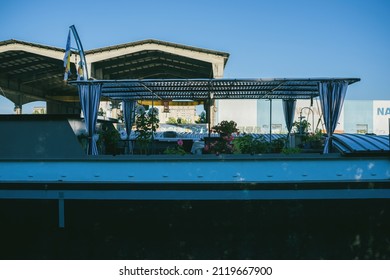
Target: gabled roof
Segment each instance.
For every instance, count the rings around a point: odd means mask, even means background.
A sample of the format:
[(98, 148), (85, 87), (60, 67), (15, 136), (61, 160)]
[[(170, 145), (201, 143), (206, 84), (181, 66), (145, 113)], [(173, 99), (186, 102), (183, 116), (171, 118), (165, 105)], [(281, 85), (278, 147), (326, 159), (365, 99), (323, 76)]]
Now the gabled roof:
[(95, 74), (91, 77), (99, 79), (140, 79), (151, 78), (155, 79), (164, 78), (207, 78), (222, 77), (224, 67), (229, 57), (228, 53), (193, 47), (156, 40), (151, 39), (91, 50), (86, 52), (88, 62), (93, 64)]
[[(213, 78), (215, 69), (213, 64), (224, 65), (229, 57), (228, 53), (215, 51), (155, 40), (145, 40), (129, 43), (86, 51), (86, 62), (93, 66), (92, 78), (123, 79), (168, 78)], [(0, 42), (0, 85), (7, 98), (18, 104), (24, 104), (32, 101), (43, 100), (78, 101), (77, 89), (63, 81), (64, 73), (63, 60), (65, 49), (12, 39)], [(75, 55), (71, 57), (71, 79), (76, 79)]]
[[(50, 100), (50, 95), (77, 95), (77, 90), (63, 82), (64, 68), (63, 63), (64, 49), (16, 40), (7, 40), (0, 43), (0, 84), (6, 93), (7, 98), (16, 103), (22, 104), (38, 100)], [(75, 73), (75, 68), (73, 64), (71, 70)]]
[(23, 41), (22, 40), (10, 39), (11, 40), (0, 41), (0, 47), (12, 45), (16, 45), (28, 47), (35, 48), (50, 50), (62, 53), (62, 57), (63, 55), (65, 50), (62, 48), (55, 47), (34, 43)]
[(163, 41), (152, 39), (145, 39), (147, 40), (142, 40), (134, 42), (127, 43), (111, 46), (100, 48), (90, 50), (85, 52), (87, 54), (95, 54), (93, 53), (112, 51), (114, 50), (126, 48), (139, 46), (148, 44), (152, 44), (170, 47), (174, 48), (178, 48), (195, 52), (207, 53), (208, 54), (220, 56), (224, 57), (227, 60), (229, 57), (229, 53), (211, 50), (203, 48), (195, 47), (179, 44)]

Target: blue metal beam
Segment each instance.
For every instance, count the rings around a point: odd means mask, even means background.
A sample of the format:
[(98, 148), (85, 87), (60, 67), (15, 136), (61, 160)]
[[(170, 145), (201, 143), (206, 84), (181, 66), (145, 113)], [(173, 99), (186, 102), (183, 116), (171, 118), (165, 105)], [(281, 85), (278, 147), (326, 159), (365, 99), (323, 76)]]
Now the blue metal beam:
[(0, 184), (4, 185), (21, 183), (25, 184), (48, 183), (57, 184), (61, 183), (76, 184), (126, 184), (134, 186), (147, 183), (152, 184), (194, 184), (205, 185), (218, 183), (223, 184), (266, 184), (285, 183), (292, 184), (309, 183), (314, 185), (320, 183), (365, 182), (369, 183), (384, 182), (390, 182), (390, 159), (385, 157), (377, 158), (350, 158), (330, 155), (306, 156), (282, 156), (278, 157), (256, 156), (239, 157), (231, 156), (189, 156), (175, 157), (161, 156), (135, 157), (104, 157), (96, 159), (64, 160), (0, 160)]

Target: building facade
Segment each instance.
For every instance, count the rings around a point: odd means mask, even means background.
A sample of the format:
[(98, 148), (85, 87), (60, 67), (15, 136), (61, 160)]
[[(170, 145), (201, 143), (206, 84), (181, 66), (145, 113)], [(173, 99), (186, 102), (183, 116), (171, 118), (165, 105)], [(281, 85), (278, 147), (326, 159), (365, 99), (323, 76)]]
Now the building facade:
[[(217, 122), (224, 120), (232, 120), (236, 121), (241, 132), (253, 133), (287, 133), (281, 100), (249, 100), (241, 101), (219, 100), (217, 104)], [(389, 135), (390, 111), (390, 100), (345, 100), (335, 133), (358, 133), (362, 134), (369, 133), (373, 133), (379, 135)], [(310, 125), (309, 132), (314, 132), (317, 130), (325, 131), (319, 101), (315, 99), (311, 104), (311, 100), (297, 100), (294, 121), (306, 120)]]

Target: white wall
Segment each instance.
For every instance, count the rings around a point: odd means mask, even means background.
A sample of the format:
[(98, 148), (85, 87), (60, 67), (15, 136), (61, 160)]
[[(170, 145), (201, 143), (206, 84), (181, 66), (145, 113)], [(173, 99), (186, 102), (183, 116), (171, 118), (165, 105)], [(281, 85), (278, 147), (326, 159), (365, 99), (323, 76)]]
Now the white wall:
[(257, 100), (219, 100), (215, 102), (217, 107), (216, 118), (216, 124), (224, 120), (230, 121), (231, 119), (237, 123), (237, 126), (253, 126), (253, 127), (257, 126)]
[(378, 135), (387, 135), (389, 134), (389, 130), (390, 108), (390, 100), (374, 100), (373, 103), (373, 133), (377, 134)]
[[(233, 120), (237, 122), (238, 126), (243, 127), (260, 127), (264, 124), (269, 125), (269, 120), (263, 116), (268, 115), (268, 106), (260, 108), (257, 100), (219, 100), (217, 103), (217, 122), (224, 120)], [(367, 121), (372, 129), (367, 132), (372, 132), (378, 135), (385, 135), (389, 134), (390, 104), (390, 100), (360, 100), (370, 107), (370, 112), (372, 109), (372, 121), (370, 116)], [(313, 132), (316, 128), (324, 130), (319, 100), (315, 99), (312, 106), (309, 100), (297, 100), (294, 121), (299, 121), (300, 112), (310, 124)], [(354, 122), (354, 116), (360, 112), (357, 106), (355, 111), (353, 103), (357, 100), (345, 100), (344, 104), (349, 104), (349, 109), (347, 113), (343, 107), (335, 132), (338, 133), (356, 133), (356, 125), (353, 126), (353, 131), (344, 130), (348, 123)], [(274, 106), (273, 107), (273, 124), (278, 117), (283, 116), (282, 106)], [(258, 110), (265, 111), (260, 115)], [(283, 121), (283, 127), (285, 131), (285, 125)], [(304, 108), (308, 106), (311, 110)], [(312, 112), (314, 112), (314, 121)], [(265, 133), (269, 131), (267, 129)]]

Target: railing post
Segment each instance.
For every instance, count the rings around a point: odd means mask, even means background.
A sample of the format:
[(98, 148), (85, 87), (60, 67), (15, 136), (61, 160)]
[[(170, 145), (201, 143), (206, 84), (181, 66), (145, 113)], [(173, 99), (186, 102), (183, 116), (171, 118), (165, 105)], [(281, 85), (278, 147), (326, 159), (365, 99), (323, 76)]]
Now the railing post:
[(58, 207), (58, 224), (59, 228), (64, 228), (65, 226), (65, 217), (64, 200), (64, 194), (63, 192), (59, 192)]

